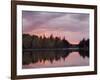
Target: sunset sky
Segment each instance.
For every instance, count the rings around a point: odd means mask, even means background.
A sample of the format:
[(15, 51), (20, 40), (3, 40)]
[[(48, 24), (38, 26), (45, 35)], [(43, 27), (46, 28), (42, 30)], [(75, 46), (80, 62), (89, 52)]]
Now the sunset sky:
[(84, 37), (85, 39), (89, 38), (89, 14), (75, 13), (69, 13), (65, 12), (67, 13), (61, 12), (50, 12), (40, 11), (42, 12), (38, 11), (22, 11), (22, 18), (23, 34), (37, 35), (40, 36), (46, 35), (44, 36), (48, 37), (52, 34), (55, 38), (56, 36), (61, 38), (61, 39), (65, 37), (65, 39), (69, 41), (70, 43), (74, 44), (78, 44), (80, 40), (82, 40)]

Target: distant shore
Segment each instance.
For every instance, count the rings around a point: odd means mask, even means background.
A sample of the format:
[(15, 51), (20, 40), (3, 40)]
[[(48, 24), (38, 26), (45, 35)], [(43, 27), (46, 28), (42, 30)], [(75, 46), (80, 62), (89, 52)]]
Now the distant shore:
[(65, 50), (70, 50), (68, 51), (73, 50), (88, 50), (88, 48), (42, 48), (38, 49), (23, 49), (23, 51), (53, 51), (51, 50), (55, 51), (58, 50), (56, 51)]

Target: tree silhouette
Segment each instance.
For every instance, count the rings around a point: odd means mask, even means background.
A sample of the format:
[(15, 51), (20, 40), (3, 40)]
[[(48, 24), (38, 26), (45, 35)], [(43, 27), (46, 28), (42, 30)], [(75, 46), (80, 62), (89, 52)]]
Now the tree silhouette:
[(66, 48), (73, 47), (71, 48), (75, 47), (79, 47), (81, 49), (89, 49), (89, 39), (85, 40), (84, 38), (78, 43), (80, 44), (74, 45), (75, 44), (70, 44), (65, 38), (65, 36), (62, 40), (60, 37), (55, 37), (55, 39), (51, 33), (50, 37), (47, 38), (44, 34), (43, 38), (42, 36), (39, 37), (35, 35), (30, 36), (29, 34), (23, 34), (23, 42), (22, 40), (23, 45), (23, 49), (51, 49), (62, 48)]
[(23, 49), (29, 49), (27, 48), (31, 49), (35, 49), (46, 48), (67, 48), (69, 46), (69, 42), (64, 38), (62, 40), (58, 37), (55, 37), (55, 39), (51, 33), (50, 37), (46, 38), (44, 34), (43, 39), (42, 36), (39, 37), (35, 35), (30, 36), (29, 34), (23, 34)]
[(25, 48), (31, 48), (32, 47), (31, 42), (32, 44), (32, 37), (31, 36), (27, 34), (23, 34), (23, 40), (22, 38), (23, 42), (22, 40), (23, 46), (23, 48), (27, 49)]
[(80, 41), (79, 46), (81, 48), (85, 49), (89, 49), (89, 39), (85, 40), (83, 37), (83, 40)]

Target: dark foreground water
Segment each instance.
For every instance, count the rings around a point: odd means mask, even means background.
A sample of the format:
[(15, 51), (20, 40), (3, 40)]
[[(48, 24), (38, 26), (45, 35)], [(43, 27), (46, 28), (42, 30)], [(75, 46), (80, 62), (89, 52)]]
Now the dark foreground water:
[(22, 66), (23, 69), (34, 68), (40, 68), (55, 67), (66, 67), (70, 66), (68, 67), (75, 66), (88, 66), (89, 64), (89, 51), (83, 50), (79, 51), (79, 50), (74, 51), (76, 50), (67, 51), (69, 50), (34, 50), (36, 51), (32, 50), (34, 51), (23, 51), (22, 62), (23, 65)]

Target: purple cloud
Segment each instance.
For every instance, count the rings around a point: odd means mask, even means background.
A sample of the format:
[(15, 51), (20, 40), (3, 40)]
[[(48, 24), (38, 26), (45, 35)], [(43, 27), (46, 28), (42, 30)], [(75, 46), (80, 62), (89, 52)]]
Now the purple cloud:
[[(62, 32), (62, 34), (63, 36), (65, 32), (69, 32), (71, 34), (71, 32), (76, 34), (76, 35), (70, 35), (69, 37), (73, 39), (79, 40), (83, 38), (83, 37), (85, 38), (89, 38), (89, 14), (77, 13), (69, 13), (65, 12), (67, 13), (61, 12), (43, 12), (37, 11), (39, 12), (35, 11), (24, 11), (22, 12), (23, 28), (23, 33), (29, 33), (33, 34), (36, 33), (37, 30), (38, 34), (42, 33), (43, 31), (54, 33), (52, 32), (57, 33)], [(66, 38), (68, 35), (65, 34)], [(75, 33), (79, 33), (77, 34)]]

